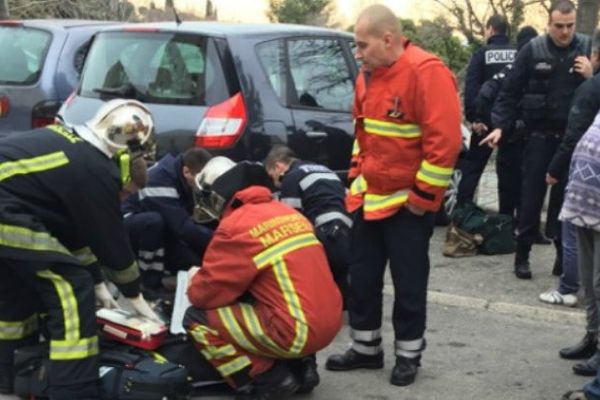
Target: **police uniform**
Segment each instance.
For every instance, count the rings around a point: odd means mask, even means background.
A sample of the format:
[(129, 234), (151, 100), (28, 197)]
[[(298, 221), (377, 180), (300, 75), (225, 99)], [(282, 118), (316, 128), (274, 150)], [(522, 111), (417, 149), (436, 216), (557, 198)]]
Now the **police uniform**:
[(119, 169), (114, 161), (72, 132), (60, 126), (52, 126), (7, 137), (0, 141), (0, 258), (4, 273), (0, 283), (0, 360), (3, 373), (9, 369), (14, 349), (38, 340), (38, 312), (48, 313), (47, 324), (50, 366), (49, 375), (51, 399), (97, 398), (98, 356), (95, 316), (94, 276), (97, 284), (101, 275), (91, 270), (101, 264), (106, 267), (105, 272), (128, 298), (138, 295), (139, 272), (121, 220), (119, 197), (121, 186)]
[[(514, 61), (516, 50), (509, 42), (507, 35), (494, 35), (489, 38), (486, 45), (474, 53), (469, 63), (465, 80), (464, 102), (465, 110), (465, 117), (470, 123), (479, 122), (487, 123), (487, 118), (482, 118), (477, 100), (478, 94), (483, 84), (501, 71), (506, 66)], [(458, 161), (458, 169), (462, 171), (462, 177), (459, 184), (458, 197), (458, 204), (473, 200), (474, 194), (484, 169), (493, 149), (486, 146), (479, 146), (479, 141), (483, 138), (473, 132), (468, 152)]]
[(128, 197), (122, 206), (125, 224), (134, 249), (137, 253), (140, 267), (143, 271), (156, 271), (163, 272), (166, 264), (168, 270), (188, 269), (190, 265), (200, 265), (203, 253), (212, 235), (212, 230), (193, 221), (191, 217), (194, 206), (192, 190), (183, 175), (183, 156), (168, 154), (148, 170), (148, 182), (146, 187)]
[[(584, 35), (576, 34), (567, 48), (557, 47), (548, 35), (543, 35), (531, 40), (518, 54), (511, 74), (505, 81), (492, 113), (492, 123), (494, 127), (508, 130), (520, 114), (525, 123), (528, 135), (523, 155), (523, 177), (521, 207), (518, 223), (517, 250), (515, 265), (528, 266), (528, 255), (538, 233), (540, 224), (540, 216), (546, 192), (545, 176), (548, 166), (560, 143), (566, 126), (571, 100), (576, 89), (585, 79), (573, 69), (575, 58), (581, 55), (590, 55), (590, 38)], [(559, 225), (557, 219), (564, 193), (566, 177), (562, 176), (551, 189), (546, 228), (546, 236), (554, 238), (559, 255), (561, 248)], [(523, 277), (531, 277), (530, 272), (524, 271)]]
[(327, 258), (336, 282), (345, 299), (347, 293), (348, 279), (347, 275), (350, 249), (349, 244), (349, 234), (352, 223), (344, 205), (345, 189), (338, 176), (325, 166), (298, 160), (294, 160), (291, 164), (281, 180), (280, 200), (301, 212), (309, 219), (314, 226), (318, 238), (325, 248)]

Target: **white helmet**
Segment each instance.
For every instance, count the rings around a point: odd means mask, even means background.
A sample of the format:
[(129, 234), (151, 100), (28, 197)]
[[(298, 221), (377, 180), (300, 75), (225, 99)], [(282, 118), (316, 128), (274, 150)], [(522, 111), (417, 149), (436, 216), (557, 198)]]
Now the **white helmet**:
[(236, 163), (227, 157), (217, 156), (209, 160), (200, 173), (195, 176), (195, 187), (194, 193), (195, 203), (194, 218), (197, 222), (202, 223), (208, 222), (212, 220), (218, 220), (225, 206), (226, 199), (213, 190), (212, 186), (217, 179), (228, 171), (235, 167)]
[(142, 146), (148, 141), (153, 133), (154, 124), (150, 111), (140, 102), (135, 100), (115, 99), (107, 102), (97, 111), (94, 117), (84, 125), (103, 143), (104, 150), (113, 155), (123, 150), (140, 150)]

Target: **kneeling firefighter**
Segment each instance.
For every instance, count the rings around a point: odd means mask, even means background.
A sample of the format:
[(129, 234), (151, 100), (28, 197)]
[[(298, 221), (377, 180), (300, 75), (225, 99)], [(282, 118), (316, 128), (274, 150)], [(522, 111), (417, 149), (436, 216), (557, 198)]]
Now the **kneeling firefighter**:
[(193, 306), (187, 310), (184, 325), (196, 347), (236, 391), (239, 399), (282, 399), (298, 391), (310, 392), (319, 381), (312, 354), (328, 345), (334, 338), (342, 324), (342, 305), (341, 296), (329, 269), (323, 248), (316, 237), (311, 223), (298, 212), (286, 205), (273, 200), (269, 188), (269, 178), (261, 164), (245, 162), (237, 164), (224, 157), (214, 157), (196, 178), (198, 208), (203, 214), (221, 220), (206, 251), (201, 269), (192, 269), (188, 295)]
[(106, 306), (115, 305), (103, 282), (100, 264), (109, 279), (113, 281), (139, 314), (152, 318), (157, 317), (139, 293), (139, 272), (122, 221), (120, 211), (120, 194), (144, 185), (146, 171), (142, 150), (153, 130), (153, 121), (147, 108), (137, 101), (116, 99), (103, 105), (91, 121), (71, 129), (57, 124), (0, 139), (0, 263), (2, 274), (0, 281), (0, 393), (12, 392), (14, 350), (39, 341), (39, 313), (47, 313), (46, 324), (49, 346), (49, 394), (51, 399), (98, 399), (98, 342), (96, 334), (95, 297)]

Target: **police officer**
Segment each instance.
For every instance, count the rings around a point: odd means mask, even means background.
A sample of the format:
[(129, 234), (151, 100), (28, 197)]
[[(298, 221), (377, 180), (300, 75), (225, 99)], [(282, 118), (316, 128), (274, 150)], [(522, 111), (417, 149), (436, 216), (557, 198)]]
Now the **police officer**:
[(315, 228), (317, 237), (324, 246), (332, 273), (344, 299), (347, 294), (348, 279), (347, 275), (349, 259), (349, 232), (352, 225), (352, 221), (346, 211), (344, 202), (345, 188), (338, 176), (325, 166), (296, 159), (294, 151), (283, 145), (275, 145), (264, 160), (265, 167), (276, 187), (280, 188), (280, 200), (301, 212), (311, 221)]
[(463, 173), (459, 186), (457, 201), (459, 205), (472, 200), (477, 186), (491, 153), (491, 149), (487, 147), (481, 147), (477, 145), (485, 131), (486, 120), (477, 111), (476, 97), (483, 83), (490, 79), (507, 65), (513, 62), (516, 52), (513, 46), (509, 44), (508, 31), (508, 23), (505, 17), (500, 15), (492, 15), (486, 23), (485, 36), (487, 43), (473, 54), (468, 66), (465, 80), (464, 99), (465, 117), (471, 124), (472, 129), (471, 144), (468, 151), (458, 162), (458, 169)]
[(139, 272), (121, 220), (119, 190), (133, 178), (135, 184), (143, 186), (145, 167), (135, 176), (131, 176), (132, 158), (137, 159), (132, 150), (139, 150), (150, 134), (153, 124), (149, 111), (138, 101), (114, 100), (105, 104), (87, 124), (70, 129), (55, 125), (13, 135), (0, 141), (0, 264), (2, 268), (0, 287), (0, 383), (2, 392), (11, 392), (13, 350), (38, 340), (38, 312), (46, 312), (50, 362), (49, 377), (49, 395), (51, 399), (98, 399), (98, 347), (95, 318), (95, 289), (104, 304), (110, 305), (105, 285), (101, 283), (99, 271), (90, 271), (102, 264), (105, 273), (131, 302), (132, 308), (141, 314), (156, 319), (155, 315), (139, 293)]
[[(513, 71), (505, 81), (492, 112), (492, 123), (495, 128), (481, 143), (495, 146), (503, 135), (512, 125), (520, 113), (526, 125), (529, 137), (523, 155), (523, 180), (520, 216), (518, 222), (517, 249), (514, 266), (515, 275), (521, 279), (530, 279), (529, 253), (540, 227), (540, 215), (546, 191), (545, 175), (549, 164), (563, 136), (572, 97), (579, 84), (592, 75), (592, 66), (587, 56), (590, 52), (590, 41), (587, 36), (575, 34), (576, 13), (574, 4), (568, 0), (559, 0), (553, 4), (550, 10), (546, 35), (540, 36), (529, 42), (519, 53), (515, 61)], [(566, 177), (561, 177), (560, 181), (552, 187), (546, 225), (546, 235), (554, 239), (558, 260), (562, 248), (557, 218), (562, 202)], [(556, 264), (561, 265), (560, 259)]]
[(192, 216), (194, 205), (192, 189), (195, 175), (200, 172), (211, 156), (205, 149), (193, 148), (176, 156), (167, 154), (148, 170), (148, 184), (138, 192), (128, 197), (122, 206), (125, 224), (134, 250), (138, 255), (139, 265), (143, 272), (143, 281), (145, 289), (156, 290), (161, 287), (161, 278), (165, 270), (174, 271), (201, 264), (202, 255), (212, 235), (212, 229), (194, 222)]

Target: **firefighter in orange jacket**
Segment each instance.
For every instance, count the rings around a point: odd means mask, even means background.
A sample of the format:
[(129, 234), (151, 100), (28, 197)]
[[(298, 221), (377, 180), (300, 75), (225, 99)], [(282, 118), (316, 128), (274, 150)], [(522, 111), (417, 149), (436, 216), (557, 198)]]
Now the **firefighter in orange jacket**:
[(307, 219), (287, 205), (274, 201), (268, 188), (269, 178), (261, 164), (244, 162), (237, 164), (224, 157), (214, 157), (196, 178), (198, 208), (209, 216), (221, 220), (206, 251), (202, 266), (197, 272), (193, 271), (188, 296), (193, 306), (188, 311), (184, 322), (188, 334), (202, 354), (238, 392), (238, 398), (283, 399), (299, 390), (310, 391), (318, 382), (317, 370), (304, 368), (312, 364), (311, 359), (303, 359), (328, 345), (341, 327), (342, 303), (340, 294), (329, 269), (324, 251)]
[(325, 365), (328, 370), (340, 371), (362, 368), (383, 369), (383, 355), (381, 333), (383, 275), (388, 259), (395, 291), (393, 317), (396, 363), (389, 382), (402, 387), (414, 382), (425, 345), (426, 295), (430, 265), (428, 257), (429, 241), (433, 228), (433, 214), (440, 206), (460, 148), (460, 109), (455, 80), (448, 68), (436, 57), (413, 45), (401, 35), (401, 28), (395, 15), (385, 6), (375, 5), (365, 9), (358, 18), (355, 31), (356, 57), (363, 65), (356, 84), (354, 109), (356, 141), (350, 174), (353, 180), (347, 202), (348, 209), (355, 217), (351, 239), (350, 288), (349, 311), (352, 345), (345, 353), (331, 356)]

